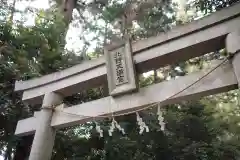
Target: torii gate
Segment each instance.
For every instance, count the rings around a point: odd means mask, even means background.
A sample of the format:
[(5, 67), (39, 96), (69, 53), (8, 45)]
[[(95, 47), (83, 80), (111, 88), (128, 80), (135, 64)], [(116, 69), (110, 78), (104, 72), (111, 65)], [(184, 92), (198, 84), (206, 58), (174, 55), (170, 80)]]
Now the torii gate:
[[(205, 96), (236, 89), (240, 86), (240, 4), (237, 4), (199, 20), (176, 28), (166, 33), (130, 44), (129, 41), (125, 42), (125, 47), (121, 45), (117, 47), (109, 49), (105, 59), (101, 58), (74, 66), (65, 70), (27, 81), (17, 81), (15, 85), (15, 91), (19, 91), (23, 92), (22, 100), (27, 103), (32, 104), (42, 104), (42, 108), (40, 112), (36, 112), (33, 117), (21, 120), (18, 122), (15, 134), (21, 136), (35, 133), (29, 160), (50, 160), (54, 142), (56, 129), (70, 126), (92, 120), (95, 116), (108, 115), (111, 117), (112, 113), (122, 113), (135, 110), (157, 102), (162, 102), (164, 105), (178, 102), (182, 100), (199, 98)], [(187, 60), (225, 47), (229, 53), (235, 53), (233, 59), (225, 63), (219, 67), (193, 86), (174, 96), (171, 96), (182, 90), (195, 81), (206, 74), (208, 71), (202, 71), (184, 76), (175, 80), (166, 81), (143, 88), (137, 89), (134, 76), (135, 68), (138, 74), (167, 65)], [(107, 84), (108, 83), (110, 96), (96, 100), (66, 108), (61, 104), (63, 98), (83, 90)], [(81, 115), (83, 116), (72, 116), (71, 113)], [(120, 57), (122, 61), (114, 61)], [(52, 106), (58, 106), (55, 110)]]

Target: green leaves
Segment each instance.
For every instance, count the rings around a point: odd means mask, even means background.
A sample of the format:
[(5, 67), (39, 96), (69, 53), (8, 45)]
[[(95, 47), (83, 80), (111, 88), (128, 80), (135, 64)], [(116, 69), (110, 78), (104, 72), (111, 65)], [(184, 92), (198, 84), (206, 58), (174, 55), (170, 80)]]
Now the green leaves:
[(197, 0), (190, 3), (191, 6), (191, 4), (197, 7), (197, 9), (201, 10), (202, 12), (203, 10), (205, 14), (207, 14), (221, 9), (227, 7), (231, 5), (233, 5), (238, 2), (240, 1), (238, 0)]
[[(164, 110), (164, 117), (166, 124), (166, 132), (161, 132), (157, 120), (156, 110), (146, 111), (140, 113), (142, 117), (150, 129), (150, 132), (139, 135), (139, 129), (136, 123), (136, 115), (121, 116), (116, 119), (125, 130), (127, 134), (124, 136), (115, 131), (112, 137), (107, 136), (110, 120), (104, 120), (100, 122), (101, 127), (104, 131), (104, 138), (99, 138), (92, 123), (87, 123), (80, 126), (67, 128), (59, 131), (56, 138), (54, 151), (52, 159), (57, 160), (69, 159), (86, 160), (157, 160), (161, 159), (168, 160), (223, 160), (227, 159), (234, 160), (239, 157), (240, 147), (239, 135), (240, 133), (239, 120), (240, 108), (236, 100), (239, 96), (239, 91), (233, 91), (215, 96), (207, 97), (197, 101), (185, 102), (179, 104), (167, 106)], [(17, 25), (13, 26), (5, 21), (9, 8), (8, 4), (1, 0), (0, 21), (5, 23), (0, 23), (0, 134), (0, 150), (8, 148), (8, 156), (15, 152), (16, 140), (13, 136), (17, 121), (22, 118), (31, 116), (34, 110), (39, 108), (39, 106), (30, 106), (24, 105), (21, 101), (21, 96), (13, 91), (15, 80), (24, 80), (43, 75), (67, 68), (82, 61), (82, 57), (72, 52), (68, 52), (64, 50), (66, 27), (61, 14), (57, 9), (42, 10), (37, 12), (36, 25), (27, 27), (22, 25)], [(97, 41), (96, 49), (88, 55), (92, 58), (97, 58), (102, 51), (103, 47), (103, 43), (112, 40), (113, 35), (120, 37), (117, 30), (112, 24), (122, 17), (123, 9), (127, 2), (120, 2), (115, 0), (111, 0), (104, 4), (99, 0), (95, 6), (83, 5), (82, 1), (78, 3), (80, 14), (79, 20), (84, 31), (80, 38), (84, 40), (86, 51), (94, 39)], [(163, 1), (164, 3), (157, 2), (154, 7), (144, 8), (144, 13), (138, 13), (141, 15), (135, 20), (138, 27), (130, 29), (134, 39), (136, 40), (153, 36), (165, 31), (173, 26), (175, 22), (175, 18), (174, 5), (169, 1)], [(194, 70), (202, 69), (209, 59), (217, 59), (224, 55), (224, 52), (217, 54), (212, 54), (191, 60), (185, 63), (177, 64), (156, 70), (154, 74), (148, 77), (140, 77), (140, 85), (145, 86), (165, 80), (167, 76), (172, 78), (184, 75)], [(77, 104), (97, 99), (104, 96), (102, 87), (84, 91), (79, 90), (80, 93), (70, 97), (66, 97), (65, 101), (69, 104)], [(199, 0), (194, 3), (200, 6), (200, 9), (210, 12), (214, 5), (217, 9), (228, 5), (236, 1), (203, 1)], [(96, 14), (91, 12), (94, 7), (101, 11)], [(83, 16), (84, 11), (90, 12), (89, 16)], [(95, 34), (92, 38), (88, 38), (87, 33)], [(58, 0), (56, 1), (60, 5), (62, 1)]]

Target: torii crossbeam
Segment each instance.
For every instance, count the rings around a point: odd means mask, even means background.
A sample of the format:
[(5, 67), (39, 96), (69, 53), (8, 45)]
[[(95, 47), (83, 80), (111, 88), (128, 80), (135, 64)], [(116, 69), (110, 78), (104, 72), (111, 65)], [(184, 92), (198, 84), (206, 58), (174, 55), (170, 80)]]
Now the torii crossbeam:
[[(240, 49), (240, 3), (233, 6), (222, 10), (202, 19), (174, 29), (158, 36), (132, 43), (133, 60), (137, 73), (141, 73), (164, 66), (187, 60), (211, 52), (221, 49), (226, 48), (228, 52), (236, 54), (232, 60), (225, 63), (195, 85), (175, 96), (171, 97), (175, 93), (180, 91), (196, 80), (205, 75), (208, 71), (202, 71), (195, 73), (173, 80), (163, 82), (146, 87), (130, 93), (124, 93), (116, 97), (110, 96), (93, 101), (65, 108), (61, 103), (63, 98), (83, 90), (107, 84), (108, 80), (107, 75), (110, 70), (106, 68), (105, 59), (103, 58), (80, 64), (64, 70), (35, 79), (24, 81), (17, 81), (15, 85), (15, 91), (19, 91), (23, 92), (23, 101), (30, 104), (42, 104), (42, 108), (40, 112), (36, 112), (33, 117), (22, 120), (18, 122), (15, 134), (21, 136), (35, 133), (34, 139), (29, 160), (46, 160), (50, 159), (54, 141), (56, 129), (70, 126), (92, 120), (92, 117), (107, 115), (111, 116), (112, 113), (121, 113), (135, 110), (160, 101), (163, 105), (175, 103), (183, 100), (199, 98), (205, 96), (227, 91), (238, 88), (240, 83), (240, 53), (238, 53)], [(53, 112), (52, 106), (58, 106), (56, 110)], [(82, 115), (83, 116), (72, 116), (71, 113)], [(113, 51), (120, 49), (115, 46)]]

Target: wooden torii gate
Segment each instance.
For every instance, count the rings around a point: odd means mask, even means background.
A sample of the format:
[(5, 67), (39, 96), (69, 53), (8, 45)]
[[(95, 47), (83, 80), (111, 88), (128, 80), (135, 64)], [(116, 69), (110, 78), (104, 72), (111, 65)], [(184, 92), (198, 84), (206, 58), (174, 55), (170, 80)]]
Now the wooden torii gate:
[[(222, 10), (202, 19), (183, 26), (178, 27), (168, 32), (155, 37), (150, 38), (133, 43), (125, 43), (125, 47), (122, 45), (113, 49), (108, 49), (109, 55), (106, 59), (101, 58), (74, 66), (65, 70), (27, 81), (17, 81), (15, 85), (15, 91), (20, 91), (23, 93), (22, 100), (27, 103), (32, 104), (42, 104), (42, 108), (40, 112), (36, 112), (33, 117), (21, 120), (18, 122), (15, 134), (19, 136), (35, 134), (29, 160), (46, 160), (50, 159), (54, 142), (56, 129), (71, 126), (92, 120), (96, 116), (116, 114), (135, 110), (157, 102), (162, 102), (163, 105), (175, 103), (184, 100), (198, 98), (239, 88), (240, 81), (240, 4), (235, 5)], [(136, 68), (137, 73), (141, 73), (186, 60), (212, 52), (223, 48), (227, 48), (228, 53), (235, 53), (234, 58), (226, 62), (197, 83), (177, 95), (171, 96), (182, 90), (195, 81), (205, 75), (209, 71), (202, 71), (184, 76), (174, 80), (166, 81), (143, 88), (137, 90), (137, 86), (130, 74), (134, 74)], [(65, 108), (62, 102), (63, 98), (83, 90), (107, 84), (108, 83), (110, 96), (85, 103)], [(125, 57), (123, 65), (119, 67), (125, 70), (119, 70), (118, 63), (112, 60), (118, 56)], [(114, 70), (121, 71), (122, 75), (115, 74)], [(72, 116), (71, 113), (76, 114), (80, 116)], [(129, 90), (136, 90), (133, 92), (129, 92)], [(58, 106), (54, 110), (53, 106)]]

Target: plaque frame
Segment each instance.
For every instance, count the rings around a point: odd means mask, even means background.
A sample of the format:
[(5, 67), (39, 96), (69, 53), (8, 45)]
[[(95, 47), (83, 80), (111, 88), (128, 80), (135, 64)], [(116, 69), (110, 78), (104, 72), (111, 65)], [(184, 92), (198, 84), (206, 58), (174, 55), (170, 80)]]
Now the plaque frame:
[[(137, 90), (138, 87), (136, 78), (136, 74), (135, 65), (133, 61), (133, 54), (132, 50), (131, 41), (128, 37), (124, 42), (120, 43), (118, 46), (110, 47), (104, 47), (104, 51), (106, 62), (107, 73), (108, 87), (109, 91), (109, 95), (114, 96), (118, 96), (123, 94), (132, 92)], [(115, 52), (122, 52), (123, 57), (124, 61), (123, 63), (125, 63), (124, 68), (127, 81), (119, 85), (120, 84), (116, 84), (116, 73), (114, 73), (116, 68), (114, 65), (114, 61), (113, 56)]]

